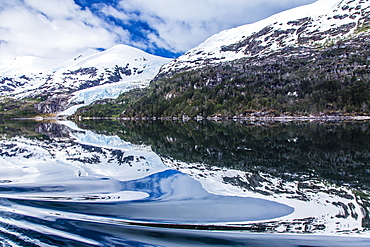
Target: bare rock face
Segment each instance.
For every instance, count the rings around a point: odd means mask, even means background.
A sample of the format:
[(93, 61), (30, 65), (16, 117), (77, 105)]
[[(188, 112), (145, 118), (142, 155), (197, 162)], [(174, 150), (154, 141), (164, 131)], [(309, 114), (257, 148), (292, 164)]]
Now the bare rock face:
[(35, 109), (40, 113), (45, 114), (53, 113), (65, 110), (69, 104), (69, 100), (71, 97), (71, 95), (67, 94), (58, 94), (60, 95), (56, 95), (52, 96), (45, 101), (39, 103), (34, 105)]

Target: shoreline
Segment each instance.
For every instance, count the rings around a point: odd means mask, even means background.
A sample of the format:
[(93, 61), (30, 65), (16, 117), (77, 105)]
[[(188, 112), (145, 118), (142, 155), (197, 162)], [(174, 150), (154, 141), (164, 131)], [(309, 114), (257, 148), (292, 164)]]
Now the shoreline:
[(69, 120), (73, 121), (92, 120), (110, 120), (133, 121), (154, 121), (158, 120), (165, 121), (201, 121), (205, 120), (218, 122), (219, 121), (243, 121), (256, 122), (254, 121), (263, 122), (283, 122), (306, 121), (321, 121), (325, 122), (336, 121), (370, 121), (370, 116), (364, 115), (366, 116), (358, 115), (350, 116), (340, 115), (342, 116), (334, 115), (321, 115), (299, 116), (294, 116), (282, 115), (280, 116), (238, 116), (230, 117), (218, 116), (204, 117), (200, 116), (192, 117), (185, 116), (179, 117), (84, 117), (80, 116), (76, 117), (66, 116), (39, 116), (27, 118), (20, 117), (18, 118), (11, 118), (8, 120), (21, 120), (48, 121), (52, 121)]

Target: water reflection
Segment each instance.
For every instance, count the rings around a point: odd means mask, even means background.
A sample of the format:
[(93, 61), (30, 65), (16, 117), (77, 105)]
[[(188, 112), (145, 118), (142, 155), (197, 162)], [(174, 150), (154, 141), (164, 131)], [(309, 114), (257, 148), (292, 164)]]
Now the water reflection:
[(259, 124), (226, 122), (215, 123), (207, 121), (201, 122), (190, 122), (184, 123), (167, 121), (161, 122), (125, 122), (121, 123), (114, 121), (109, 123), (96, 121), (84, 121), (77, 124), (85, 128), (89, 128), (99, 131), (103, 130), (117, 135), (124, 139), (136, 144), (144, 143), (151, 146), (158, 153), (169, 156), (174, 159), (190, 163), (202, 163), (223, 168), (231, 168), (246, 171), (257, 172), (264, 172), (287, 179), (296, 180), (302, 175), (305, 181), (309, 178), (322, 178), (338, 185), (346, 184), (366, 190), (370, 190), (370, 179), (368, 181), (370, 153), (370, 122), (356, 123), (352, 122), (342, 123), (268, 123)]
[[(370, 225), (368, 199), (370, 180), (368, 179), (370, 154), (370, 131), (368, 122), (322, 123), (305, 122), (301, 123), (272, 123), (196, 122), (177, 122), (165, 121), (161, 122), (111, 122), (105, 131), (116, 134), (123, 139), (139, 144), (144, 143), (151, 146), (161, 157), (167, 166), (187, 174), (198, 180), (207, 191), (215, 194), (226, 195), (249, 196), (273, 200), (292, 206), (295, 210), (291, 217), (283, 220), (256, 225), (247, 225), (255, 229), (279, 232), (319, 232), (323, 233), (344, 232), (355, 232), (368, 229)], [(83, 121), (78, 125), (100, 131), (105, 124), (98, 121)]]
[[(232, 123), (119, 122), (113, 121), (87, 121), (78, 123), (79, 127), (72, 122), (50, 123), (17, 122), (0, 124), (0, 162), (2, 171), (0, 175), (0, 239), (5, 245), (32, 246), (75, 246), (135, 246), (148, 245), (159, 246), (210, 245), (214, 244), (229, 245), (258, 246), (271, 245), (272, 239), (276, 246), (312, 245), (345, 246), (354, 241), (345, 237), (337, 238), (301, 235), (288, 236), (275, 233), (305, 233), (338, 234), (344, 231), (356, 235), (357, 246), (364, 246), (370, 242), (360, 237), (367, 235), (369, 224), (368, 182), (369, 140), (369, 123), (323, 124), (278, 124), (266, 126)], [(262, 236), (235, 231), (264, 232)]]
[(21, 199), (15, 200), (10, 200), (19, 204), (31, 206), (35, 208), (41, 208), (50, 210), (84, 214), (91, 216), (97, 216), (112, 217), (112, 221), (120, 219), (149, 222), (181, 224), (188, 223), (198, 224), (258, 220), (266, 220), (286, 215), (294, 211), (293, 209), (287, 206), (266, 200), (253, 198), (233, 197), (213, 195), (208, 193), (202, 188), (200, 184), (189, 177), (177, 171), (167, 170), (144, 178), (132, 181), (121, 181), (121, 191), (139, 192), (143, 192), (149, 196), (142, 198), (136, 198), (134, 197), (130, 200), (118, 200), (113, 203), (109, 200), (105, 203), (86, 203), (66, 202), (69, 198), (62, 202), (55, 201), (53, 197), (41, 198), (37, 200), (25, 200)]

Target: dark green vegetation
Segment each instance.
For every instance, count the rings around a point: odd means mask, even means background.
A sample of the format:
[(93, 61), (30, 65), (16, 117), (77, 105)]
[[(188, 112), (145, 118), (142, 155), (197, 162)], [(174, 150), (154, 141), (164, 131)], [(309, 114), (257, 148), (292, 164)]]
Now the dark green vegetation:
[(338, 185), (349, 185), (355, 189), (370, 191), (370, 182), (368, 178), (370, 173), (370, 126), (368, 122), (360, 123), (290, 123), (286, 124), (280, 123), (275, 123), (263, 126), (254, 125), (246, 123), (226, 122), (212, 122), (206, 121), (200, 122), (190, 121), (185, 123), (169, 121), (140, 122), (130, 121), (121, 123), (117, 121), (109, 121), (86, 120), (77, 123), (80, 127), (94, 130), (98, 132), (118, 135), (121, 139), (137, 144), (146, 144), (151, 146), (153, 150), (162, 156), (189, 163), (202, 163), (221, 168), (233, 168), (244, 171), (248, 171), (258, 175), (261, 172), (292, 181), (311, 179), (323, 179)]
[(33, 117), (38, 115), (39, 114), (35, 108), (34, 105), (40, 102), (39, 98), (38, 100), (32, 99), (20, 99), (0, 98), (0, 119), (18, 118), (21, 117)]
[(206, 66), (196, 70), (179, 72), (157, 76), (148, 89), (126, 93), (115, 100), (96, 104), (79, 110), (76, 115), (85, 116), (115, 116), (119, 115), (133, 117), (162, 117), (187, 115), (193, 117), (198, 115), (207, 116), (220, 115), (230, 117), (237, 115), (247, 116), (256, 111), (263, 111), (275, 115), (287, 114), (298, 115), (304, 115), (318, 113), (370, 114), (370, 38), (368, 34), (364, 33), (356, 37), (315, 48), (301, 47), (297, 48), (287, 47), (282, 51), (263, 57), (253, 57), (220, 64)]

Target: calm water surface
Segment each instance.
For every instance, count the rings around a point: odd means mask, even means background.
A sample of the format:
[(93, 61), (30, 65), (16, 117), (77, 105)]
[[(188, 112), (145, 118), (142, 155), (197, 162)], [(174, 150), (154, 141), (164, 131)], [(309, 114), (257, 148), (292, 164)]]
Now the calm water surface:
[(370, 122), (322, 123), (297, 123), (179, 122), (127, 122), (94, 120), (74, 123), (67, 121), (48, 123), (25, 121), (0, 122), (0, 246), (278, 246), (370, 246), (370, 198)]

